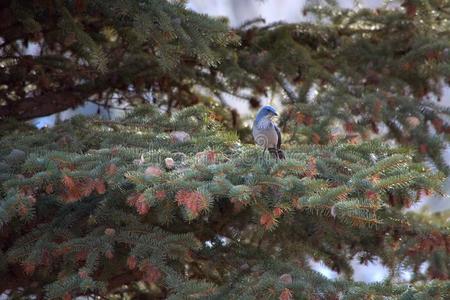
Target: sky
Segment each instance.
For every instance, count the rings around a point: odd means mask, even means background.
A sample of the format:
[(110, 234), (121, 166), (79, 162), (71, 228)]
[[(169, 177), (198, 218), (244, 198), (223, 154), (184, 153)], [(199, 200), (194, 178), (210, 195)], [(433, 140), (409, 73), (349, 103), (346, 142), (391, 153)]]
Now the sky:
[[(235, 27), (240, 25), (247, 20), (259, 17), (263, 18), (269, 23), (280, 21), (287, 22), (296, 22), (305, 20), (307, 18), (302, 14), (302, 10), (305, 4), (305, 0), (188, 0), (187, 7), (195, 11), (213, 16), (228, 16), (231, 26)], [(360, 0), (361, 6), (373, 8), (383, 5), (384, 0)], [(355, 0), (337, 0), (342, 7), (350, 8), (354, 7)]]

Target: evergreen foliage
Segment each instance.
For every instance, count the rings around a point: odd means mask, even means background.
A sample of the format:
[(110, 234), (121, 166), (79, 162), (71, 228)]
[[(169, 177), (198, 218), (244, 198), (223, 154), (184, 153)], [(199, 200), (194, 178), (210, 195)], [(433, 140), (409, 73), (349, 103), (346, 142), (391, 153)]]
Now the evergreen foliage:
[[(350, 10), (339, 8), (333, 0), (313, 1), (303, 10), (311, 21), (295, 24), (264, 24), (258, 19), (231, 30), (224, 19), (215, 19), (187, 10), (183, 1), (91, 0), (8, 0), (0, 2), (0, 121), (0, 145), (0, 292), (15, 298), (71, 298), (85, 294), (115, 299), (144, 297), (158, 299), (449, 299), (450, 275), (448, 212), (431, 215), (404, 211), (421, 197), (440, 190), (442, 181), (449, 171), (441, 155), (450, 131), (447, 121), (449, 110), (439, 103), (443, 86), (450, 81), (450, 2), (445, 0), (403, 0), (382, 8)], [(243, 98), (257, 109), (262, 96), (284, 94), (281, 123), (285, 161), (264, 157), (260, 148), (245, 143), (249, 139), (235, 111), (226, 111), (224, 93)], [(36, 130), (20, 122), (77, 106), (88, 100), (108, 107), (124, 101), (133, 105), (151, 102), (118, 121), (76, 117), (51, 129)], [(356, 258), (363, 264), (379, 259), (391, 272), (385, 282), (374, 284), (353, 282), (351, 260)], [(341, 276), (331, 281), (311, 269), (310, 260), (320, 260)], [(399, 272), (406, 269), (412, 272), (411, 284), (400, 282)], [(439, 170), (430, 170), (423, 162), (430, 157)]]
[(242, 42), (236, 51), (236, 57), (219, 66), (224, 74), (234, 74), (226, 77), (223, 90), (234, 89), (236, 94), (245, 87), (251, 89), (251, 103), (258, 105), (258, 97), (272, 95), (272, 91), (284, 93), (284, 115), (281, 119), (283, 130), (293, 133), (294, 139), (308, 143), (325, 144), (333, 140), (333, 132), (329, 129), (339, 126), (354, 138), (370, 139), (377, 135), (404, 145), (413, 145), (417, 150), (416, 159), (430, 159), (443, 171), (448, 173), (448, 167), (441, 156), (450, 132), (448, 107), (440, 104), (443, 88), (450, 83), (450, 2), (445, 0), (423, 0), (387, 1), (391, 5), (372, 9), (367, 8), (347, 9), (339, 8), (333, 0), (309, 1), (303, 12), (311, 21), (295, 24), (276, 23), (265, 25), (259, 19), (246, 23), (237, 30)]
[(184, 8), (184, 4), (176, 1), (68, 0), (46, 1), (8, 0), (0, 2), (0, 66), (2, 70), (0, 77), (0, 120), (9, 117), (25, 120), (62, 111), (89, 101), (109, 107), (121, 102), (136, 104), (150, 101), (158, 105), (165, 105), (169, 111), (181, 101), (186, 105), (199, 102), (198, 98), (189, 90), (194, 84), (201, 84), (195, 73), (216, 65), (224, 54), (226, 45), (237, 42), (237, 36), (230, 33), (225, 20), (214, 20)]
[[(286, 161), (262, 156), (262, 151), (255, 146), (242, 144), (220, 124), (212, 120), (212, 112), (201, 105), (185, 109), (169, 117), (150, 105), (117, 122), (78, 117), (50, 129), (28, 131), (20, 136), (14, 133), (1, 138), (0, 192), (1, 276), (0, 291), (16, 297), (31, 296), (68, 299), (78, 295), (100, 295), (112, 298), (145, 296), (157, 299), (334, 299), (383, 298), (416, 299), (447, 298), (449, 289), (448, 226), (429, 217), (403, 213), (402, 209), (417, 200), (416, 194), (438, 191), (443, 176), (413, 161), (410, 150), (391, 148), (376, 140), (359, 144), (343, 141), (321, 146), (292, 143), (286, 149)], [(367, 263), (378, 256), (391, 272), (390, 280), (377, 284), (356, 283), (351, 280), (352, 270), (349, 262), (354, 256)], [(313, 271), (308, 263), (310, 259), (320, 260), (343, 275), (339, 280), (330, 280)], [(407, 285), (394, 283), (400, 268), (412, 268), (415, 284)], [(430, 263), (426, 275), (419, 271), (421, 264)]]
[[(225, 19), (213, 19), (186, 9), (183, 1), (88, 1), (84, 0), (44, 1), (7, 0), (0, 3), (0, 62), (2, 70), (0, 77), (0, 118), (14, 118), (24, 120), (61, 111), (90, 100), (107, 108), (121, 102), (136, 104), (148, 101), (167, 110), (208, 102), (210, 95), (224, 103), (223, 95), (230, 94), (250, 102), (253, 107), (259, 107), (259, 97), (281, 92), (285, 95), (286, 112), (281, 120), (284, 131), (294, 132), (293, 138), (324, 145), (334, 138), (330, 128), (339, 125), (351, 135), (367, 139), (380, 135), (404, 145), (412, 145), (417, 149), (416, 160), (431, 159), (442, 172), (449, 173), (442, 154), (449, 132), (448, 109), (440, 104), (443, 86), (450, 82), (450, 2), (446, 0), (409, 0), (389, 1), (389, 5), (374, 9), (341, 9), (331, 0), (309, 1), (303, 11), (310, 21), (296, 24), (279, 23), (264, 25), (260, 19), (248, 22), (233, 30), (228, 27)], [(231, 126), (235, 128), (241, 126), (233, 110)], [(31, 56), (28, 51), (32, 42), (39, 51)]]

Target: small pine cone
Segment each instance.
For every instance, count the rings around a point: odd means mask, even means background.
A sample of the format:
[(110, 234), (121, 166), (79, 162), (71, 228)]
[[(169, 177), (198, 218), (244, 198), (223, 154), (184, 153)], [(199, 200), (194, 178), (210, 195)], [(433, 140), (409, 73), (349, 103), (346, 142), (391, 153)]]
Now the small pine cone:
[(136, 208), (137, 212), (141, 215), (144, 215), (148, 213), (150, 209), (150, 207), (148, 203), (145, 198), (144, 194), (134, 194), (130, 196), (129, 196), (127, 200), (127, 204)]
[(135, 206), (138, 213), (138, 214), (142, 215), (146, 215), (149, 211), (150, 210), (150, 206), (149, 205), (145, 199), (144, 197), (142, 201), (138, 201)]
[(437, 133), (442, 133), (444, 130), (444, 122), (443, 120), (439, 118), (436, 118), (431, 121)]
[(261, 214), (260, 220), (260, 224), (264, 226), (265, 228), (266, 229), (270, 229), (275, 223), (275, 222), (271, 214), (270, 213), (266, 213), (262, 215)]
[(428, 145), (426, 144), (420, 144), (419, 147), (419, 152), (423, 154), (429, 153), (428, 152)]
[(155, 193), (155, 197), (157, 200), (161, 200), (160, 201), (165, 199), (166, 197), (166, 193), (163, 189), (162, 191), (156, 191)]
[(346, 122), (344, 125), (345, 131), (349, 133), (352, 133), (354, 130), (354, 124), (351, 122)]
[(81, 279), (85, 279), (88, 278), (88, 272), (84, 269), (80, 269), (78, 273), (78, 275), (79, 275)]
[(74, 189), (76, 186), (76, 185), (73, 179), (69, 176), (68, 175), (64, 175), (62, 179), (62, 182), (67, 189), (70, 190)]
[(85, 250), (81, 250), (81, 251), (75, 254), (75, 258), (77, 262), (85, 261), (88, 255), (88, 252)]
[(189, 134), (183, 131), (174, 131), (170, 133), (170, 135), (172, 142), (177, 143), (183, 143), (189, 141), (191, 138)]
[(168, 170), (171, 170), (175, 168), (175, 162), (172, 158), (168, 157), (169, 158), (165, 158), (164, 163), (165, 161), (165, 165)]
[(33, 274), (35, 270), (35, 266), (36, 267), (34, 263), (29, 262), (25, 262), (23, 265), (23, 269), (26, 275), (29, 276)]
[(304, 124), (308, 126), (311, 126), (314, 122), (314, 121), (313, 117), (309, 115), (305, 115), (304, 118)]
[(301, 207), (300, 203), (300, 199), (296, 197), (294, 199), (293, 197), (291, 201), (292, 207), (293, 207), (297, 209), (300, 209)]
[(66, 293), (65, 295), (64, 293), (63, 300), (72, 300), (72, 297), (70, 293)]
[(114, 257), (114, 255), (112, 251), (111, 250), (107, 250), (105, 253), (105, 256), (109, 259), (113, 259)]
[(136, 268), (137, 264), (137, 260), (135, 256), (132, 256), (128, 257), (127, 261), (127, 265), (130, 270), (132, 270)]
[(96, 179), (94, 182), (94, 187), (97, 193), (100, 194), (104, 194), (106, 191), (106, 187), (104, 181), (101, 179)]
[(25, 217), (28, 213), (29, 210), (27, 206), (22, 203), (19, 203), (18, 211), (20, 216), (23, 217)]
[(46, 184), (45, 191), (47, 194), (52, 194), (54, 190), (54, 189), (52, 184), (48, 184), (47, 186)]
[(113, 163), (111, 163), (111, 165), (110, 163), (106, 169), (106, 175), (111, 176), (115, 175), (117, 173), (118, 167)]
[(291, 290), (286, 288), (281, 292), (281, 293), (279, 297), (279, 300), (292, 300), (293, 298), (293, 294)]
[(147, 264), (144, 269), (145, 271), (143, 279), (149, 284), (157, 282), (161, 277), (162, 275), (158, 268), (150, 264)]
[(303, 113), (299, 112), (297, 112), (295, 116), (296, 123), (299, 124), (303, 124), (305, 120), (305, 115)]
[(317, 168), (316, 159), (315, 157), (310, 157), (308, 160), (306, 175), (308, 177), (312, 177), (316, 176), (318, 172)]
[(162, 171), (159, 167), (154, 166), (150, 166), (144, 171), (144, 175), (150, 177), (157, 176), (157, 177), (161, 176), (163, 172)]
[(208, 201), (206, 197), (201, 193), (197, 191), (193, 191), (181, 190), (177, 192), (176, 197), (177, 202), (179, 206), (183, 205), (192, 215), (196, 217), (202, 211), (208, 207)]
[(420, 125), (420, 119), (414, 116), (410, 116), (406, 118), (406, 124), (407, 124), (409, 128), (413, 129)]
[(209, 150), (208, 151), (204, 151), (196, 153), (196, 159), (201, 162), (204, 163), (208, 163), (212, 164), (216, 162), (217, 155), (215, 151)]
[(275, 209), (274, 207), (273, 214), (275, 217), (279, 217), (283, 214), (283, 210), (279, 207), (276, 207)]
[(316, 133), (312, 133), (312, 142), (315, 144), (319, 144), (321, 140), (321, 139), (320, 135)]
[(370, 191), (370, 190), (366, 192), (366, 195), (367, 199), (371, 200), (375, 200), (378, 199), (379, 195), (376, 192), (372, 191)]
[(106, 228), (104, 232), (106, 235), (111, 236), (115, 235), (115, 229), (111, 228)]
[(282, 275), (279, 278), (280, 282), (284, 284), (284, 285), (288, 285), (293, 283), (293, 279), (291, 274), (286, 273)]

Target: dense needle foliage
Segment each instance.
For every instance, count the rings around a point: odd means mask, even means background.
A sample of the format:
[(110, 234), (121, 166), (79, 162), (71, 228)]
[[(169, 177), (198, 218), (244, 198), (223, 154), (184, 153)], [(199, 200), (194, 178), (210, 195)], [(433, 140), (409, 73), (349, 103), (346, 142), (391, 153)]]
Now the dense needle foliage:
[[(448, 230), (437, 223), (424, 222), (413, 215), (404, 215), (400, 209), (417, 200), (417, 194), (439, 190), (442, 176), (413, 161), (408, 150), (390, 148), (378, 141), (356, 144), (341, 141), (325, 146), (288, 145), (286, 151), (287, 159), (278, 161), (262, 155), (262, 151), (254, 146), (243, 145), (214, 120), (205, 107), (193, 107), (177, 113), (170, 118), (151, 108), (139, 110), (122, 121), (104, 121), (79, 117), (51, 129), (34, 130), (20, 136), (13, 134), (2, 139), (1, 192), (4, 197), (0, 205), (2, 264), (2, 276), (10, 279), (0, 284), (2, 290), (11, 290), (14, 295), (45, 295), (50, 298), (83, 294), (114, 295), (148, 293), (156, 298), (183, 299), (187, 297), (232, 298), (241, 299), (289, 297), (336, 297), (341, 293), (349, 297), (365, 294), (388, 296), (415, 293), (422, 295), (445, 293), (448, 275)], [(363, 262), (379, 257), (392, 270), (394, 278), (399, 265), (412, 268), (418, 281), (433, 278), (438, 280), (410, 289), (405, 286), (380, 285), (370, 286), (345, 280), (331, 281), (311, 270), (308, 259), (319, 259), (338, 272), (351, 277), (349, 261), (356, 255)], [(424, 261), (430, 264), (426, 275), (420, 273), (419, 268)]]
[[(310, 2), (303, 11), (311, 21), (297, 24), (268, 24), (256, 19), (232, 30), (225, 19), (216, 19), (187, 10), (183, 1), (91, 0), (8, 0), (0, 2), (0, 292), (15, 298), (72, 298), (83, 294), (110, 298), (195, 299), (413, 299), (450, 298), (450, 274), (448, 213), (429, 215), (404, 211), (416, 201), (433, 192), (438, 192), (448, 168), (442, 156), (450, 130), (447, 120), (449, 109), (439, 103), (450, 76), (450, 2), (446, 0), (405, 0), (375, 9), (348, 10), (337, 7), (333, 0)], [(246, 142), (252, 140), (235, 111), (227, 109), (225, 95), (241, 98), (257, 109), (263, 97), (280, 96), (283, 108), (280, 120), (286, 161), (263, 156), (262, 150)], [(115, 121), (78, 117), (49, 129), (36, 130), (22, 122), (75, 107), (89, 100), (107, 108), (123, 103), (143, 106), (121, 120)], [(391, 271), (385, 282), (370, 285), (352, 281), (351, 260), (357, 258), (363, 263), (379, 260)], [(311, 260), (321, 261), (341, 276), (331, 281), (311, 269)], [(412, 273), (411, 285), (399, 283), (399, 273), (406, 269)], [(438, 168), (431, 170), (424, 164), (427, 160)]]

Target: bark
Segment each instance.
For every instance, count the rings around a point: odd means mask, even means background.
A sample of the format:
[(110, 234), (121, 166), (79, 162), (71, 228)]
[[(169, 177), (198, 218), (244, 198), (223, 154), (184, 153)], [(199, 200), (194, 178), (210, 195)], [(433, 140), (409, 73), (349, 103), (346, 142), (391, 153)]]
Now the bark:
[(28, 120), (39, 117), (47, 116), (70, 108), (74, 108), (84, 102), (89, 95), (90, 94), (71, 91), (56, 92), (49, 92), (42, 95), (32, 97), (28, 97), (21, 100), (10, 102), (5, 106), (0, 107), (0, 120), (10, 117), (20, 120)]

